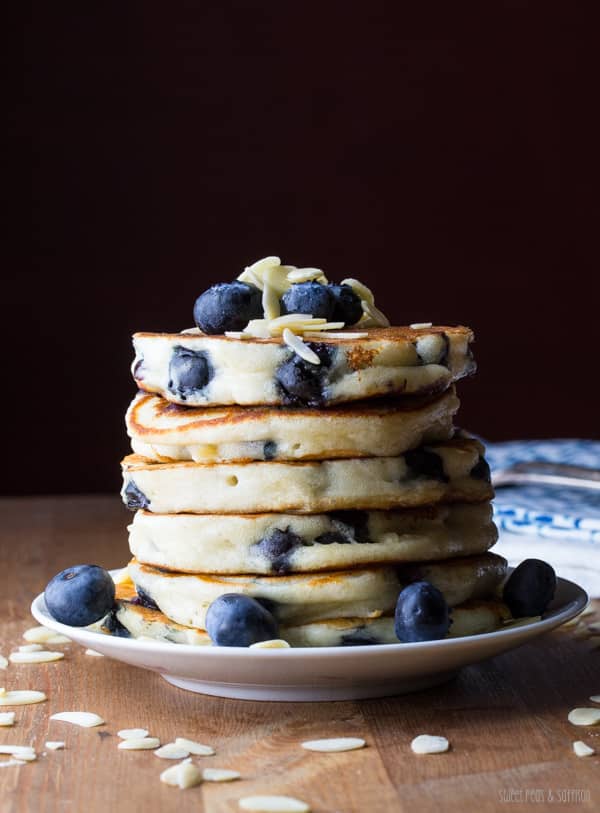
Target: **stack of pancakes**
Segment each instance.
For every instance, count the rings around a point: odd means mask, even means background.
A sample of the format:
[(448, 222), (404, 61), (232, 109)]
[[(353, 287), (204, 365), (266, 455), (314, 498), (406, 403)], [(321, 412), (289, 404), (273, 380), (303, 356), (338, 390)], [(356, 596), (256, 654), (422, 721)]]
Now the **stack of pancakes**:
[(440, 589), (452, 611), (451, 636), (483, 632), (501, 625), (508, 612), (496, 596), (506, 573), (506, 561), (488, 551), (498, 538), (491, 516), (492, 486), (481, 443), (455, 430), (453, 420), (459, 406), (453, 382), (475, 371), (468, 327), (426, 327), (374, 328), (361, 333), (304, 339), (321, 363), (308, 362), (278, 337), (237, 339), (191, 331), (178, 334), (136, 334), (133, 373), (140, 390), (127, 412), (127, 426), (134, 453), (123, 460), (123, 500), (136, 513), (130, 528), (130, 582), (118, 586), (117, 621), (131, 634), (185, 643), (210, 644), (205, 625), (207, 608), (220, 594), (241, 593), (262, 601), (279, 621), (281, 637), (295, 647), (397, 642), (392, 619), (399, 591), (413, 581), (426, 580)]

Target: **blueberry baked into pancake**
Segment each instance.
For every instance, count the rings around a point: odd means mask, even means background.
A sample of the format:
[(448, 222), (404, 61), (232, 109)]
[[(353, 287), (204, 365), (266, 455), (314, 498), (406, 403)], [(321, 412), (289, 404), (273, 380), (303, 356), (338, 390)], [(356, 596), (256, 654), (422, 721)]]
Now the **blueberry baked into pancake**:
[(232, 282), (218, 282), (199, 295), (192, 309), (195, 326), (180, 333), (135, 333), (132, 374), (139, 391), (127, 411), (126, 422), (133, 452), (122, 461), (124, 502), (135, 514), (129, 528), (130, 562), (116, 585), (106, 570), (82, 564), (55, 575), (45, 590), (48, 610), (59, 621), (113, 635), (203, 646), (245, 647), (278, 639), (293, 647), (357, 646), (408, 643), (490, 632), (519, 617), (542, 614), (553, 597), (556, 581), (552, 567), (538, 560), (527, 560), (507, 578), (506, 561), (490, 552), (498, 535), (491, 516), (492, 485), (483, 445), (453, 425), (459, 404), (454, 385), (475, 372), (470, 328), (421, 324), (392, 327), (368, 288), (353, 276), (333, 284), (319, 268), (296, 268), (271, 255), (245, 268)]

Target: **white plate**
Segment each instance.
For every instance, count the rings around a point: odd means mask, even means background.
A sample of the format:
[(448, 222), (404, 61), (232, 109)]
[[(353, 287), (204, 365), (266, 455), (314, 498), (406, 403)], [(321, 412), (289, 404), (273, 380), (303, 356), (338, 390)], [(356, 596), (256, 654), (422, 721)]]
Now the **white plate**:
[(85, 646), (128, 664), (158, 672), (170, 683), (186, 690), (230, 698), (273, 701), (324, 701), (379, 697), (410, 692), (438, 685), (451, 678), (460, 668), (512, 649), (562, 624), (582, 611), (588, 602), (587, 594), (576, 584), (559, 578), (556, 593), (550, 608), (542, 620), (485, 634), (420, 643), (340, 647), (274, 649), (253, 649), (233, 647), (201, 647), (116, 637), (59, 623), (49, 615), (42, 593), (33, 601), (31, 610), (37, 621)]

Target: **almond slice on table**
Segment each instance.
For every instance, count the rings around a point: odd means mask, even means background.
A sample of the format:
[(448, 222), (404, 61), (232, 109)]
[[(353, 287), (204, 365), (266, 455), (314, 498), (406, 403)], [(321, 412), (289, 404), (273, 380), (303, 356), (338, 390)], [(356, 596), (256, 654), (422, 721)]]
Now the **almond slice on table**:
[(86, 649), (84, 654), (91, 656), (100, 657), (104, 657), (103, 653), (101, 653), (95, 650), (91, 649), (87, 648), (89, 649)]
[(41, 644), (34, 643), (28, 644), (17, 647), (19, 652), (34, 652), (43, 650), (43, 646)]
[(446, 752), (449, 748), (449, 742), (444, 736), (435, 736), (425, 734), (419, 735), (412, 740), (411, 745), (412, 751), (417, 754), (434, 754)]
[(42, 692), (30, 690), (21, 690), (7, 691), (3, 689), (0, 689), (0, 706), (6, 706), (25, 705), (39, 703), (47, 700), (46, 695)]
[(175, 740), (174, 745), (182, 749), (186, 750), (191, 754), (198, 756), (211, 756), (215, 754), (215, 750), (210, 746), (194, 741), (187, 739), (188, 738), (177, 737)]
[(106, 722), (100, 716), (94, 713), (86, 712), (74, 711), (72, 712), (62, 712), (51, 715), (50, 719), (61, 721), (87, 728), (102, 725)]
[(322, 739), (302, 742), (301, 747), (307, 750), (321, 752), (340, 752), (360, 749), (366, 746), (365, 740), (361, 738), (349, 738), (336, 738)]
[(203, 780), (209, 782), (227, 782), (241, 779), (241, 774), (234, 770), (211, 768), (207, 768), (202, 771)]
[(12, 758), (6, 761), (0, 761), (0, 768), (4, 768), (14, 766), (22, 766), (27, 764), (27, 762), (23, 760), (19, 759)]
[(65, 741), (45, 741), (45, 748), (52, 750), (61, 750), (65, 748)]
[(70, 639), (63, 635), (59, 634), (48, 628), (43, 626), (38, 626), (26, 630), (22, 637), (29, 643), (51, 644), (53, 645), (71, 643)]
[(2, 712), (0, 715), (0, 726), (6, 727), (14, 725), (15, 719), (15, 712)]
[(46, 663), (60, 660), (64, 658), (64, 652), (37, 650), (35, 651), (22, 651), (14, 652), (9, 655), (9, 660), (13, 663), (25, 663), (29, 664), (36, 663)]
[(5, 669), (7, 668), (9, 663), (7, 659), (3, 656), (0, 653), (0, 669)]
[(253, 813), (311, 813), (311, 807), (305, 802), (296, 798), (287, 796), (262, 795), (258, 796), (247, 797), (239, 799), (238, 804), (241, 809)]
[(149, 733), (148, 730), (141, 728), (133, 728), (131, 729), (123, 729), (117, 732), (117, 736), (124, 740), (131, 739), (136, 739), (148, 737)]
[(595, 749), (589, 746), (583, 741), (574, 741), (573, 744), (573, 750), (576, 756), (580, 757), (591, 756), (595, 754)]
[(592, 726), (600, 724), (600, 708), (576, 708), (569, 712), (567, 720), (571, 723), (580, 726)]
[(154, 755), (162, 759), (168, 759), (179, 760), (188, 757), (190, 752), (189, 749), (183, 747), (173, 742), (172, 743), (168, 743), (154, 751)]
[(24, 761), (33, 761), (37, 759), (37, 756), (34, 748), (30, 746), (10, 745), (0, 745), (0, 754), (6, 754)]
[(201, 784), (203, 780), (201, 771), (196, 765), (191, 762), (191, 759), (187, 759), (182, 762), (165, 769), (160, 775), (160, 781), (169, 785), (178, 787), (181, 789), (186, 789)]
[(153, 750), (159, 748), (160, 744), (160, 739), (153, 737), (139, 737), (135, 738), (131, 738), (123, 739), (118, 745), (118, 750)]

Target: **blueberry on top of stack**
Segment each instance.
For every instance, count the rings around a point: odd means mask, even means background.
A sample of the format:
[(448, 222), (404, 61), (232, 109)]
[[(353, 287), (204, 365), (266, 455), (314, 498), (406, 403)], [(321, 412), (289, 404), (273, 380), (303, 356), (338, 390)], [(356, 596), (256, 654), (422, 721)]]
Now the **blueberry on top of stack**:
[[(320, 269), (284, 266), (277, 257), (268, 257), (246, 268), (233, 283), (217, 283), (198, 297), (193, 310), (196, 327), (177, 334), (137, 333), (132, 373), (140, 391), (126, 413), (133, 451), (123, 462), (123, 500), (136, 514), (130, 527), (128, 576), (110, 597), (106, 591), (90, 613), (77, 616), (117, 634), (187, 643), (245, 647), (274, 637), (294, 646), (351, 645), (417, 641), (489, 631), (531, 606), (541, 612), (553, 595), (552, 576), (533, 563), (506, 584), (506, 562), (489, 551), (498, 536), (491, 517), (492, 486), (481, 442), (455, 430), (452, 422), (459, 406), (453, 384), (475, 371), (469, 328), (423, 324), (392, 328), (367, 287), (353, 278), (331, 285)], [(78, 580), (59, 574), (57, 589), (49, 588), (47, 600), (71, 595)], [(78, 582), (93, 594), (94, 578), (84, 582)]]

